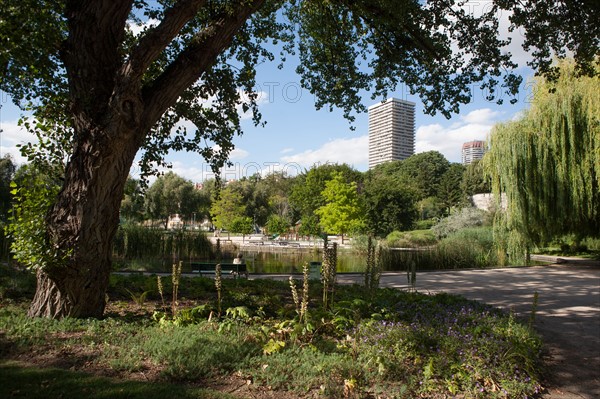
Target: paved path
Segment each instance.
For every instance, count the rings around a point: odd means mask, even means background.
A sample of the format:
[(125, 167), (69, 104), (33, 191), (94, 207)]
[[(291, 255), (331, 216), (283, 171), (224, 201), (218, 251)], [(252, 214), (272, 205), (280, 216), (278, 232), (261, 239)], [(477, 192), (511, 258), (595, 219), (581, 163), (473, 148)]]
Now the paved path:
[[(528, 317), (531, 311), (535, 291), (539, 295), (535, 326), (544, 339), (548, 353), (547, 361), (550, 366), (550, 385), (544, 399), (600, 399), (600, 262), (570, 260), (563, 264), (537, 267), (439, 272), (421, 272), (417, 274), (416, 287), (419, 292), (446, 292), (460, 295), (506, 309), (512, 309), (517, 315)], [(406, 288), (407, 279), (405, 273), (383, 273), (380, 286)], [(339, 275), (341, 283), (356, 281), (357, 277)]]

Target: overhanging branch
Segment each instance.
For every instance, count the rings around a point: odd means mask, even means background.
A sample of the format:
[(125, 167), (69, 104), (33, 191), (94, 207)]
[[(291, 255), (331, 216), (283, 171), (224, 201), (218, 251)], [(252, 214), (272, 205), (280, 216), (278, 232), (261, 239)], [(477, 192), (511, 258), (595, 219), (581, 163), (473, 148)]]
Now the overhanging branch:
[(206, 0), (181, 0), (165, 12), (164, 16), (160, 24), (146, 32), (139, 41), (137, 45), (131, 52), (129, 59), (123, 68), (123, 72), (128, 73), (130, 77), (136, 79), (142, 76), (151, 63), (156, 60), (161, 53), (178, 34), (181, 30), (198, 12), (206, 3)]
[(267, 0), (239, 0), (233, 10), (223, 15), (215, 17), (212, 23), (197, 34), (195, 38), (178, 56), (157, 79), (143, 89), (142, 95), (145, 107), (142, 119), (144, 126), (140, 131), (145, 133), (154, 125), (165, 111), (175, 103), (180, 95), (197, 80), (215, 63), (218, 57), (232, 42), (235, 36), (244, 25), (250, 16), (258, 10)]

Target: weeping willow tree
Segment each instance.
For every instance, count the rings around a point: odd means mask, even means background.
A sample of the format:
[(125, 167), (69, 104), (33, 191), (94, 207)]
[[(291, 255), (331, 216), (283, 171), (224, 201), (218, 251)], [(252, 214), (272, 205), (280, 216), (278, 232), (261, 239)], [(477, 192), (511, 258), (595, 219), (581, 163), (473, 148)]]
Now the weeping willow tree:
[(568, 60), (558, 63), (562, 72), (559, 79), (553, 82), (538, 78), (534, 90), (530, 109), (518, 120), (495, 126), (490, 139), (490, 149), (484, 161), (487, 174), (492, 178), (492, 189), (498, 201), (505, 195), (506, 205), (505, 212), (498, 212), (495, 228), (496, 238), (502, 253), (508, 255), (510, 261), (520, 261), (527, 256), (532, 246), (547, 242), (554, 237), (565, 234), (573, 234), (578, 238), (600, 235), (600, 80), (596, 77), (578, 77), (574, 63)]

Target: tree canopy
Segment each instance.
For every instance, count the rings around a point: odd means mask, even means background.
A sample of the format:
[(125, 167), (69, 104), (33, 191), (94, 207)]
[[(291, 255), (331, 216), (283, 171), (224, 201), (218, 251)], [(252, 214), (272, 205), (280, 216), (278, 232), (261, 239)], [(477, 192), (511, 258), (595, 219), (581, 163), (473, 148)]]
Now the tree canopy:
[(499, 200), (501, 194), (506, 196), (507, 204), (506, 212), (499, 213), (498, 231), (506, 236), (505, 243), (510, 255), (521, 256), (533, 245), (547, 242), (558, 235), (573, 234), (581, 238), (588, 236), (599, 237), (600, 230), (600, 79), (594, 78), (578, 77), (574, 62), (565, 61), (560, 63), (561, 73), (556, 82), (537, 78), (531, 107), (521, 119), (495, 126), (491, 136), (491, 149), (484, 159), (486, 169), (492, 179), (493, 190)]
[(221, 191), (220, 196), (216, 201), (214, 201), (211, 207), (211, 215), (213, 224), (219, 229), (225, 229), (230, 230), (233, 222), (237, 219), (244, 217), (246, 210), (246, 206), (244, 203), (242, 195), (237, 191), (228, 187), (227, 187)]
[(120, 213), (122, 222), (125, 221), (137, 222), (143, 220), (144, 206), (144, 197), (141, 185), (139, 180), (135, 179), (130, 176), (127, 180), (124, 190), (124, 196), (121, 205)]
[(394, 163), (400, 166), (401, 162), (395, 163), (390, 162), (390, 167), (386, 167), (387, 163), (381, 164), (366, 173), (361, 193), (364, 199), (366, 222), (366, 227), (368, 231), (378, 236), (386, 236), (394, 230), (402, 231), (411, 229), (417, 216), (415, 207), (416, 191), (410, 183), (399, 178), (399, 171), (393, 174), (387, 171), (394, 168)]
[(438, 151), (429, 151), (427, 152), (419, 153), (412, 156), (403, 161), (400, 166), (400, 174), (402, 179), (410, 181), (413, 185), (418, 195), (418, 199), (437, 196), (443, 176), (447, 171), (450, 166), (450, 162)]
[(169, 172), (162, 176), (159, 176), (155, 182), (150, 186), (146, 193), (145, 200), (146, 213), (151, 217), (155, 219), (163, 219), (166, 228), (168, 219), (171, 215), (178, 214), (184, 217), (189, 217), (195, 212), (199, 212), (200, 204), (202, 200), (201, 195), (195, 188), (192, 182), (181, 177), (172, 172)]
[[(355, 112), (364, 110), (359, 94), (369, 92), (376, 98), (383, 98), (401, 82), (421, 98), (426, 112), (448, 115), (470, 100), (472, 84), (479, 84), (498, 100), (515, 94), (522, 79), (512, 72), (516, 66), (503, 48), (508, 42), (497, 35), (500, 9), (512, 11), (513, 29), (525, 25), (526, 44), (536, 49), (534, 63), (544, 73), (554, 52), (563, 55), (565, 47), (576, 55), (580, 73), (597, 74), (593, 66), (598, 50), (598, 10), (592, 2), (561, 2), (559, 7), (544, 6), (535, 1), (516, 2), (496, 0), (479, 15), (451, 2), (312, 0), (160, 0), (153, 2), (133, 0), (4, 0), (0, 6), (0, 87), (24, 108), (32, 110), (37, 121), (30, 126), (40, 138), (40, 145), (28, 147), (30, 159), (43, 157), (52, 147), (64, 149), (67, 161), (62, 187), (46, 217), (46, 246), (57, 251), (63, 265), (38, 272), (38, 288), (29, 313), (34, 316), (102, 316), (111, 264), (109, 249), (119, 221), (119, 210), (131, 164), (140, 150), (142, 174), (149, 174), (162, 164), (167, 151), (194, 151), (206, 158), (215, 169), (224, 164), (232, 147), (232, 136), (241, 133), (239, 109), (252, 112), (254, 123), (262, 123), (254, 87), (257, 64), (275, 61), (274, 44), (281, 44), (282, 55), (297, 54), (301, 62), (297, 69), (302, 86), (314, 94), (316, 107), (339, 107), (350, 120)], [(194, 129), (187, 129), (184, 121), (192, 122)], [(136, 25), (142, 33), (133, 33)]]
[(314, 214), (315, 210), (324, 205), (326, 201), (322, 194), (326, 186), (326, 182), (332, 179), (335, 173), (342, 173), (345, 182), (357, 182), (361, 179), (361, 174), (346, 164), (325, 164), (323, 165), (315, 165), (311, 168), (298, 176), (293, 185), (290, 195), (291, 201), (295, 204), (297, 212), (304, 218), (309, 217)]
[(356, 182), (346, 183), (344, 176), (341, 172), (334, 172), (332, 178), (326, 182), (322, 195), (325, 201), (324, 205), (315, 210), (315, 214), (320, 217), (320, 224), (325, 232), (342, 235), (342, 243), (344, 234), (350, 232), (359, 230), (363, 225), (364, 213), (364, 208), (359, 198), (357, 188)]

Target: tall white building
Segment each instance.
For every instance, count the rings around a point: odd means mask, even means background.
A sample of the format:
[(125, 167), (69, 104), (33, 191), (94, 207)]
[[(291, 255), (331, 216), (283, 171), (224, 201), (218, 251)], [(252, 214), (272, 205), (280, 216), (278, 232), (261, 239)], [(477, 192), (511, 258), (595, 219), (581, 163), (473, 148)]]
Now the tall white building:
[(486, 151), (486, 145), (485, 141), (475, 140), (476, 141), (467, 142), (463, 144), (462, 149), (462, 164), (467, 165), (477, 160), (482, 159)]
[(369, 168), (388, 161), (405, 159), (414, 154), (415, 148), (415, 103), (394, 98), (382, 102), (368, 107), (369, 121)]

